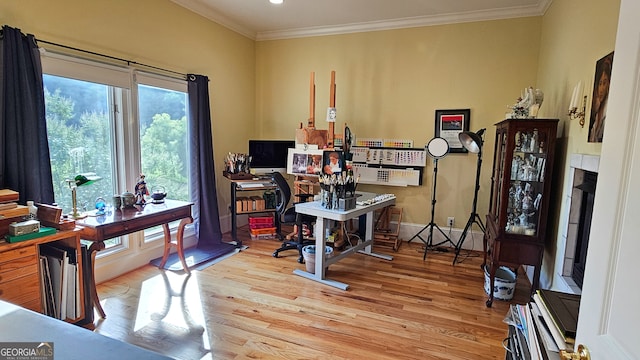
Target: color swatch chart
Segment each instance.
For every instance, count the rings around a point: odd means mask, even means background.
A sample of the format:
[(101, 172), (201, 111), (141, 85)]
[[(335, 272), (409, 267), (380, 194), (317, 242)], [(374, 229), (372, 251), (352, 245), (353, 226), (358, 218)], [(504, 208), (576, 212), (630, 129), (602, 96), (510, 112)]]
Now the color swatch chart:
[(427, 155), (425, 149), (395, 149), (379, 148), (355, 147), (351, 149), (354, 162), (366, 162), (367, 164), (378, 165), (412, 166), (425, 167)]
[(365, 184), (373, 184), (397, 186), (420, 186), (421, 171), (412, 169), (399, 169), (377, 168), (372, 168), (362, 164), (353, 164), (354, 175), (359, 177), (359, 182)]
[(413, 140), (401, 139), (385, 139), (363, 138), (357, 138), (355, 146), (372, 147), (380, 147), (403, 148), (413, 148)]

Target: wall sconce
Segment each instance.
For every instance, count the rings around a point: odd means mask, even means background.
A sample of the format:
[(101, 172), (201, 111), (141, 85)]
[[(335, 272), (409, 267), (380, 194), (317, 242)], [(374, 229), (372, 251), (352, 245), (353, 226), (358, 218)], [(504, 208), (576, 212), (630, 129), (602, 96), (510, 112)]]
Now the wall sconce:
[[(574, 87), (572, 96), (568, 111), (568, 115), (571, 120), (579, 119), (579, 123), (581, 127), (584, 127), (585, 122), (585, 118), (587, 97), (586, 95), (582, 97), (582, 104), (580, 104), (580, 97), (582, 94), (582, 84), (580, 80), (579, 83)], [(578, 107), (581, 105), (580, 109)]]

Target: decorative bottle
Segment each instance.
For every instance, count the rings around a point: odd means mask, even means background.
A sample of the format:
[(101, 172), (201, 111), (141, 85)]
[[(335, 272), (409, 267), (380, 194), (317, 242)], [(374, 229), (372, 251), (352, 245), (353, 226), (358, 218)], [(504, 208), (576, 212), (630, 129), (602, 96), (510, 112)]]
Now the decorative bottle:
[(29, 217), (28, 215), (29, 220), (37, 220), (37, 214), (38, 208), (35, 206), (34, 201), (28, 201), (26, 202), (29, 212)]

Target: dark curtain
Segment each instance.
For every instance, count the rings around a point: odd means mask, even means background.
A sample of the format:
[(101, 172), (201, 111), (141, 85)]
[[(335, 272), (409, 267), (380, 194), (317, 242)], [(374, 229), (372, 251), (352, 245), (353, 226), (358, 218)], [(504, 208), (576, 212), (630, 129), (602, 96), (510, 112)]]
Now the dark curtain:
[(196, 231), (198, 238), (198, 248), (218, 247), (222, 244), (222, 235), (219, 218), (213, 150), (208, 84), (208, 77), (200, 75), (188, 74), (189, 116), (189, 139), (191, 146), (191, 164), (190, 162), (192, 200), (195, 204), (193, 212)]
[(24, 204), (28, 200), (49, 204), (54, 201), (54, 195), (46, 125), (42, 70), (38, 48), (34, 35), (25, 35), (18, 29), (3, 25), (0, 37), (0, 59), (1, 63), (0, 70), (0, 188), (8, 188), (20, 193), (20, 203)]

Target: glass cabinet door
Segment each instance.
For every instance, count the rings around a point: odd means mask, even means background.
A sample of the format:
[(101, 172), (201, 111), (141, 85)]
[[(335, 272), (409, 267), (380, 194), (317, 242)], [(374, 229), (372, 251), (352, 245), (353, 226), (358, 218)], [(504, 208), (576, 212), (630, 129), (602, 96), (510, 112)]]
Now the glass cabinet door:
[(532, 236), (536, 236), (539, 231), (541, 205), (543, 200), (545, 173), (547, 158), (547, 150), (545, 146), (548, 142), (548, 131), (536, 128), (518, 129), (510, 135), (514, 137), (506, 141), (513, 141), (514, 145), (510, 164), (505, 164), (509, 176), (502, 178), (506, 180), (504, 186), (508, 186), (508, 191), (506, 211), (506, 224), (504, 229), (506, 233)]

